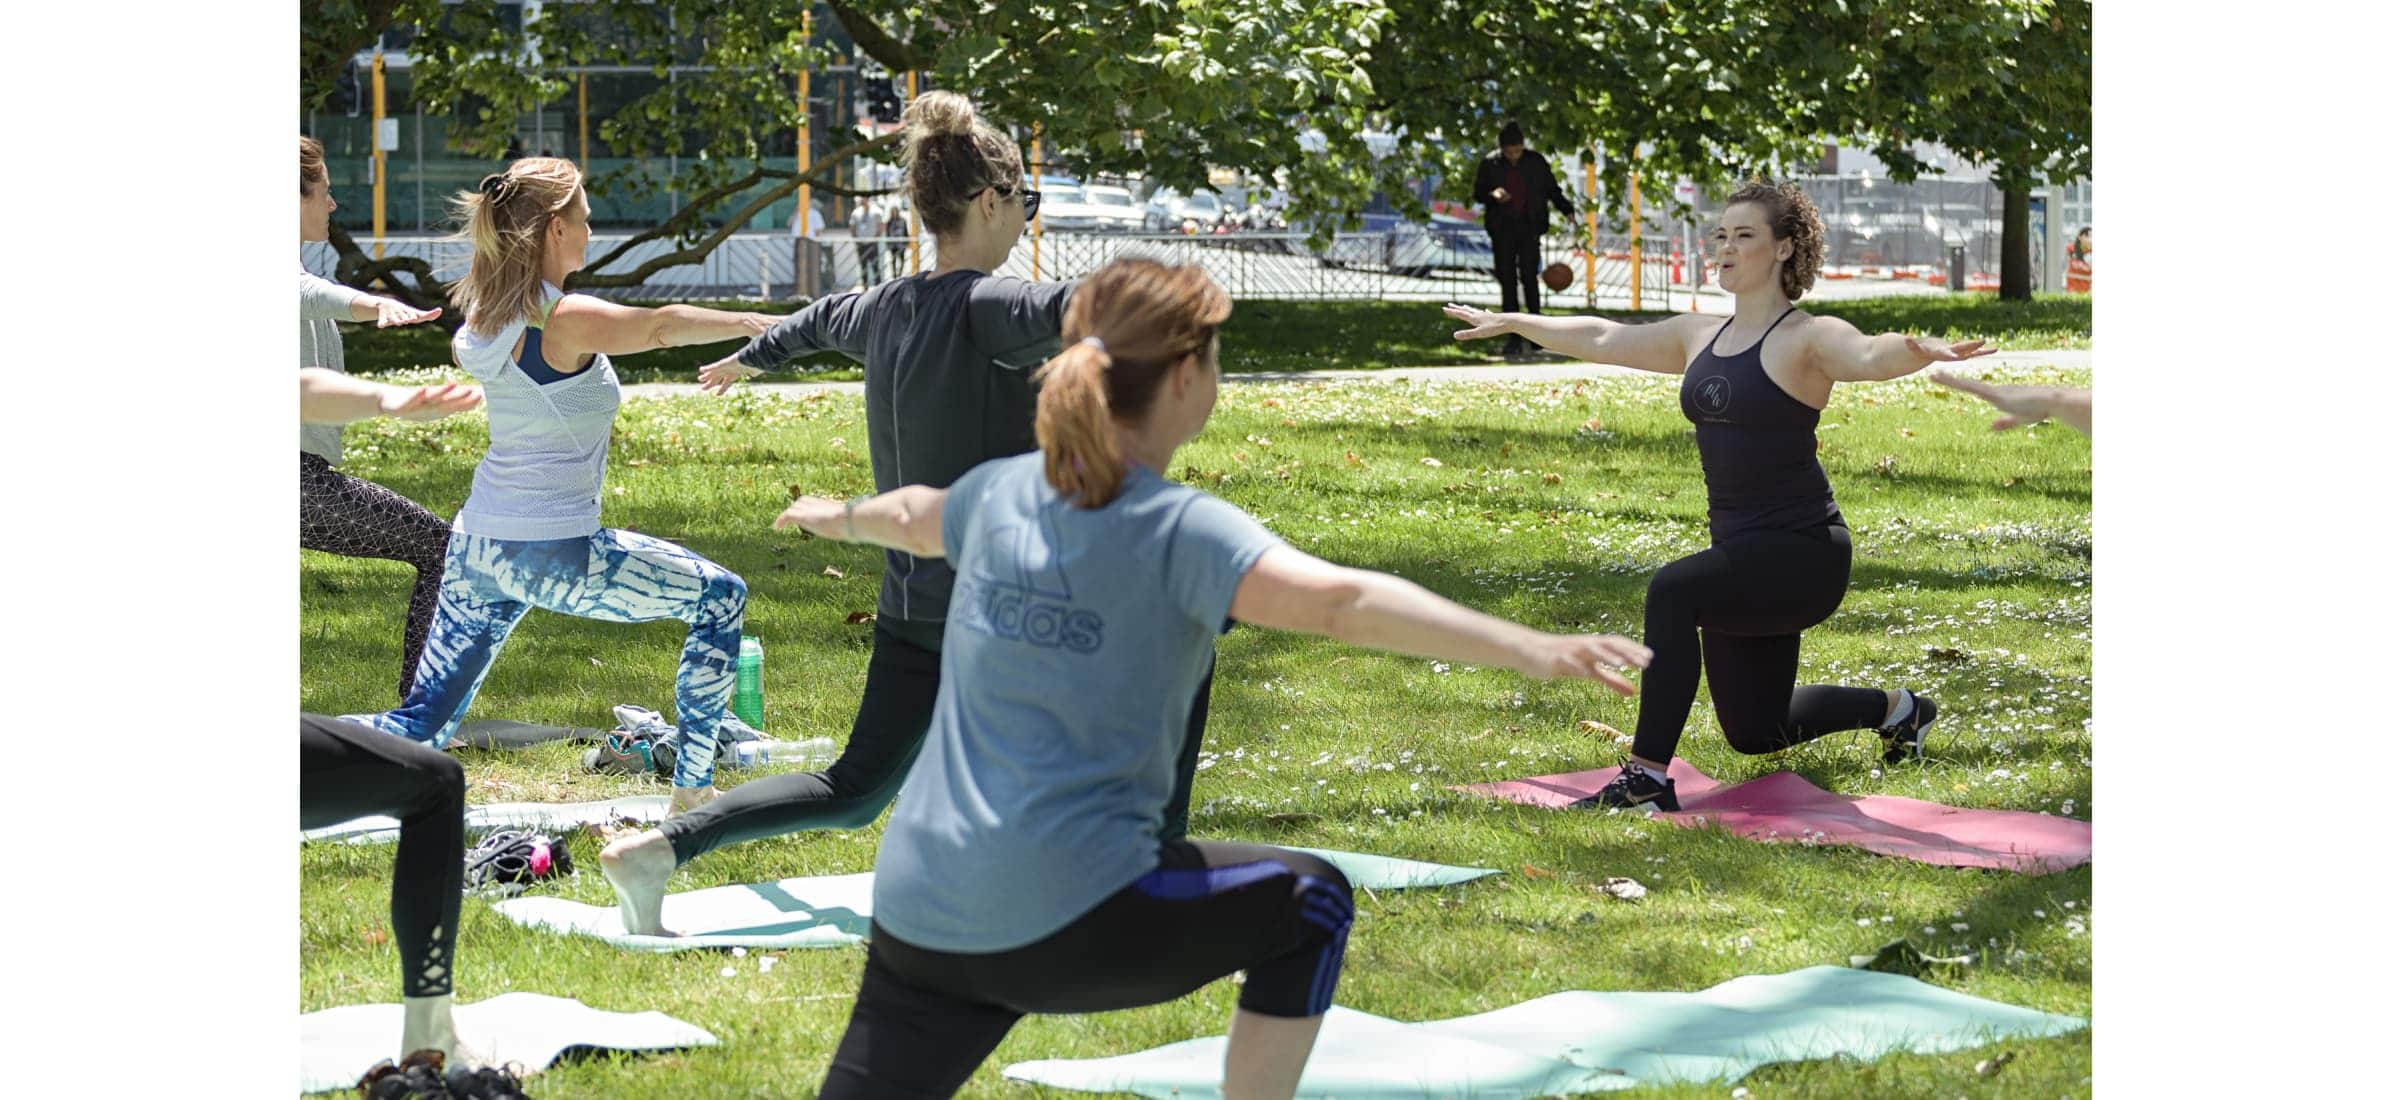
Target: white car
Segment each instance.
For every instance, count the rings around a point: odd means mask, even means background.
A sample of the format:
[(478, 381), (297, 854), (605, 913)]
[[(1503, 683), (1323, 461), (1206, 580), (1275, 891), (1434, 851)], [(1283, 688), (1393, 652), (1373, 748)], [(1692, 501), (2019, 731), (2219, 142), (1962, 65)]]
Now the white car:
[(1196, 232), (1207, 233), (1223, 218), (1224, 210), (1218, 195), (1209, 191), (1197, 191), (1185, 196), (1170, 188), (1156, 190), (1145, 206), (1144, 223), (1148, 232), (1179, 233), (1192, 224)]
[(1052, 183), (1042, 189), (1040, 220), (1045, 231), (1098, 233), (1133, 232), (1142, 227), (1143, 213), (1127, 189), (1105, 185), (1081, 186)]

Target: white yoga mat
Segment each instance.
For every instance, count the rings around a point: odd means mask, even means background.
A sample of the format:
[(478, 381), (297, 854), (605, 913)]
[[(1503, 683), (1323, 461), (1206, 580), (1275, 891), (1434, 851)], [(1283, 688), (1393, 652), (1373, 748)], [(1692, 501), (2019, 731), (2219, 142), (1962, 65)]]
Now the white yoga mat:
[[(656, 1011), (628, 1013), (596, 1009), (573, 999), (526, 992), (514, 992), (454, 1008), (458, 1036), (478, 1053), (496, 1063), (513, 1064), (526, 1074), (545, 1069), (565, 1051), (577, 1048), (644, 1051), (717, 1045), (718, 1039), (704, 1029)], [(300, 1019), (300, 1091), (349, 1090), (378, 1061), (398, 1058), (404, 1008), (398, 1003), (343, 1006), (305, 1014)]]
[[(663, 820), (670, 803), (669, 795), (639, 795), (596, 801), (554, 804), (523, 802), (468, 805), (465, 822), (470, 831), (516, 826), (556, 832), (623, 818), (651, 824)], [(384, 843), (397, 841), (400, 823), (393, 817), (375, 815), (301, 832), (302, 841), (338, 840), (353, 843)]]
[(591, 936), (626, 949), (662, 952), (706, 948), (794, 949), (838, 947), (862, 943), (869, 932), (873, 874), (867, 872), (836, 876), (787, 878), (776, 882), (727, 886), (666, 895), (661, 909), (664, 926), (680, 934), (666, 937), (626, 934), (619, 911), (614, 905), (596, 906), (552, 897), (526, 896), (498, 902), (492, 908), (517, 924), (558, 932)]
[[(861, 943), (867, 937), (871, 921), (872, 877), (870, 872), (837, 876), (789, 878), (777, 882), (720, 887), (666, 895), (661, 913), (664, 925), (679, 935), (663, 937), (626, 934), (617, 908), (540, 896), (525, 896), (496, 903), (494, 910), (520, 924), (552, 931), (592, 936), (631, 950), (672, 951), (702, 948), (829, 948)], [(1389, 890), (1448, 885), (1498, 873), (1492, 869), (1455, 867), (1399, 858), (1329, 850), (1292, 849), (1312, 853), (1339, 867), (1356, 887)]]

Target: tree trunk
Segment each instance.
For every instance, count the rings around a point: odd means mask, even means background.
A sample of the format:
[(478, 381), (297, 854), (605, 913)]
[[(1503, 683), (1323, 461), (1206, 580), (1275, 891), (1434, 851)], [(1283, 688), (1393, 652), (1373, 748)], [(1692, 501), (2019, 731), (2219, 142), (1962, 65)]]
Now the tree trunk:
[(2032, 297), (2033, 286), (2030, 249), (2034, 243), (2030, 240), (2029, 211), (2032, 190), (2022, 184), (2003, 190), (2003, 227), (2001, 237), (2000, 280), (1999, 298), (2006, 301), (2026, 301)]

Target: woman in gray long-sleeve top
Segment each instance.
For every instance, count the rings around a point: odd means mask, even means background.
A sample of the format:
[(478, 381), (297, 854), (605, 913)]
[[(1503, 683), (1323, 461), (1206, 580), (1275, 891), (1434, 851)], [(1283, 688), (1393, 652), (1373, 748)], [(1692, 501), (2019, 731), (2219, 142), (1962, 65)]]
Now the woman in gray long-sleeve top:
[[(813, 303), (700, 375), (715, 392), (815, 351), (835, 351), (864, 364), (870, 455), (876, 486), (883, 493), (910, 483), (944, 487), (982, 462), (1035, 450), (1036, 397), (1029, 373), (1059, 350), (1063, 316), (1074, 285), (996, 276), (1037, 207), (1038, 193), (1026, 186), (1020, 148), (958, 94), (933, 91), (908, 106), (906, 158), (910, 198), (937, 242), (935, 269)], [(662, 890), (676, 866), (723, 844), (812, 829), (864, 827), (892, 802), (926, 736), (939, 684), (942, 638), (955, 576), (945, 561), (889, 550), (863, 696), (843, 754), (824, 772), (776, 775), (749, 781), (696, 810), (607, 847), (601, 862), (618, 890), (629, 931), (658, 934)], [(1164, 832), (1184, 835), (1189, 791), (1209, 702), (1209, 672), (1196, 696)]]
[[(343, 428), (336, 424), (302, 425), (300, 488), (301, 543), (304, 548), (346, 556), (400, 561), (417, 571), (405, 621), (397, 696), (403, 700), (413, 685), (414, 673), (435, 610), (450, 523), (388, 488), (339, 472)], [(345, 372), (342, 344), (336, 321), (372, 321), (385, 328), (431, 321), (440, 316), (440, 309), (425, 311), (319, 278), (302, 269), (299, 276), (301, 324), (300, 367)], [(337, 205), (332, 198), (321, 145), (312, 138), (300, 138), (302, 244), (328, 240), (330, 215)]]

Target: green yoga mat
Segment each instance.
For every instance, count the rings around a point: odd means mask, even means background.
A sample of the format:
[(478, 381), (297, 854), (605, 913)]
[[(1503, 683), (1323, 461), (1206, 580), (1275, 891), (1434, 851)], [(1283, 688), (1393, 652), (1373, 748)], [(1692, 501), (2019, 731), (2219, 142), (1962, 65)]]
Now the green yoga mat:
[[(1962, 995), (1904, 976), (1821, 965), (1784, 974), (1742, 977), (1692, 993), (1563, 992), (1474, 1016), (1409, 1024), (1343, 1008), (1331, 1008), (1297, 1095), (1352, 1100), (1461, 1096), (1498, 1100), (1619, 1090), (1647, 1083), (1732, 1082), (1765, 1063), (1845, 1057), (1868, 1061), (1893, 1052), (1939, 1053), (2005, 1039), (2050, 1037), (2083, 1028), (2087, 1021)], [(1026, 1062), (1006, 1068), (1007, 1078), (1067, 1089), (1180, 1098), (1218, 1097), (1226, 1039), (1215, 1036), (1110, 1058)]]
[[(870, 931), (872, 873), (785, 879), (777, 882), (728, 886), (666, 895), (662, 912), (665, 926), (678, 934), (666, 938), (625, 933), (618, 909), (530, 894), (497, 903), (493, 909), (518, 924), (563, 933), (591, 936), (625, 949), (664, 952), (705, 948), (793, 949), (838, 947), (861, 943)], [(1498, 873), (1492, 869), (1456, 867), (1392, 857), (1338, 851), (1295, 849), (1313, 854), (1339, 867), (1357, 888), (1389, 890), (1450, 885)]]

